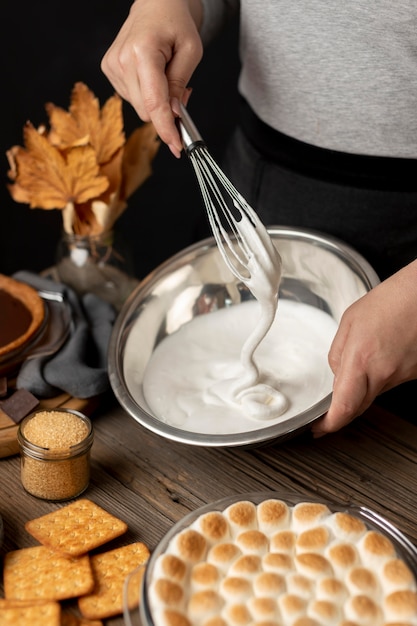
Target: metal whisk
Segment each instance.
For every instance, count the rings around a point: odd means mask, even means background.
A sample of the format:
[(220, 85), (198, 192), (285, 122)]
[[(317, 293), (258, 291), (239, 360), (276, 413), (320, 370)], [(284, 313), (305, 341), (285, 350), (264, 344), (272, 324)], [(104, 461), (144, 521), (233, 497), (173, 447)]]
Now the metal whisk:
[(200, 187), (212, 232), (224, 260), (234, 275), (247, 285), (251, 280), (255, 262), (260, 263), (263, 271), (271, 281), (276, 280), (277, 269), (280, 265), (280, 257), (265, 227), (254, 210), (250, 206), (219, 167), (208, 151), (205, 143), (184, 106), (181, 106), (181, 116), (177, 120), (184, 148), (193, 166)]

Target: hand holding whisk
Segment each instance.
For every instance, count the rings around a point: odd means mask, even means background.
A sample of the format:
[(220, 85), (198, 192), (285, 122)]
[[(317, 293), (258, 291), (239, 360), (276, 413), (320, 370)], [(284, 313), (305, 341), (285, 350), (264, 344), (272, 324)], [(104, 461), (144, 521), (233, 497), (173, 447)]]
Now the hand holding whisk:
[(193, 166), (200, 188), (212, 231), (219, 249), (225, 262), (234, 275), (250, 288), (256, 298), (264, 299), (271, 294), (271, 288), (277, 297), (281, 273), (281, 259), (265, 227), (258, 216), (229, 180), (208, 152), (206, 145), (190, 117), (185, 107), (181, 105), (181, 115), (178, 119), (178, 125), (185, 150)]

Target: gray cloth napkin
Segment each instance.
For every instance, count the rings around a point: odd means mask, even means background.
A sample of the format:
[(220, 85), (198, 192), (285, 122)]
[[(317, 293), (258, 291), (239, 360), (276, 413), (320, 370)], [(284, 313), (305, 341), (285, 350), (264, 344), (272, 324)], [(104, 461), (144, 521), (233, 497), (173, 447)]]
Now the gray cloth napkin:
[(17, 388), (25, 388), (39, 398), (51, 397), (65, 391), (75, 397), (88, 398), (108, 391), (110, 387), (107, 370), (107, 354), (110, 337), (116, 316), (116, 312), (112, 305), (91, 293), (79, 296), (69, 287), (53, 280), (28, 271), (22, 270), (13, 275), (15, 279), (28, 284), (38, 290), (48, 290), (61, 293), (71, 309), (72, 321), (69, 336), (62, 347), (53, 355), (35, 357), (27, 360), (21, 366), (16, 379)]

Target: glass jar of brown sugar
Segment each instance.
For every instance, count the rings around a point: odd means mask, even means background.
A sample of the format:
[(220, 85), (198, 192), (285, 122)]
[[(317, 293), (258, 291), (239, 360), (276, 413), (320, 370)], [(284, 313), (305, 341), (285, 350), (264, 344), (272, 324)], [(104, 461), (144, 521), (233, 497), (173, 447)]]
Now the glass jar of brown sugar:
[(77, 411), (69, 409), (53, 409), (36, 411), (23, 419), (19, 426), (17, 437), (20, 449), (21, 463), (21, 478), (23, 486), (28, 493), (42, 499), (58, 501), (74, 498), (82, 493), (87, 488), (90, 478), (90, 452), (93, 441), (93, 430), (91, 422), (88, 417)]

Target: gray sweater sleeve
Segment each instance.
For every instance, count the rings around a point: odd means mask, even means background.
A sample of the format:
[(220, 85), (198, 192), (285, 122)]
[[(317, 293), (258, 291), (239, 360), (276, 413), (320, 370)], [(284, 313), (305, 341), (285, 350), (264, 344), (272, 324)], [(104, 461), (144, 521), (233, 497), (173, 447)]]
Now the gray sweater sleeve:
[(200, 30), (200, 34), (205, 45), (211, 42), (219, 33), (228, 21), (230, 19), (238, 12), (240, 4), (240, 0), (201, 0), (203, 8), (203, 21)]

